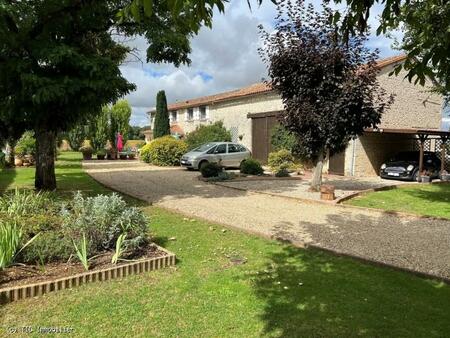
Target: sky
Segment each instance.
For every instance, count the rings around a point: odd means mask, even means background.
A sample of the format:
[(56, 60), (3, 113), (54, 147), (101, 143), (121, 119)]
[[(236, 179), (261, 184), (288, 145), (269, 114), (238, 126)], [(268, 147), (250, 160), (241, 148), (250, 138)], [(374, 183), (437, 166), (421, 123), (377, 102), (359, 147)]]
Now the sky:
[[(235, 89), (259, 82), (267, 77), (266, 67), (261, 60), (257, 50), (261, 43), (257, 26), (261, 23), (267, 32), (273, 30), (273, 24), (276, 13), (276, 7), (268, 0), (258, 7), (255, 0), (251, 11), (245, 0), (232, 0), (226, 5), (225, 14), (215, 13), (212, 29), (203, 27), (197, 36), (193, 37), (191, 41), (192, 52), (190, 56), (192, 63), (189, 67), (183, 66), (177, 68), (170, 64), (161, 64), (145, 63), (146, 41), (141, 36), (126, 42), (129, 46), (136, 48), (140, 61), (131, 56), (121, 67), (122, 75), (138, 87), (135, 91), (126, 96), (132, 107), (131, 125), (147, 126), (149, 122), (146, 112), (155, 105), (156, 94), (160, 90), (165, 90), (168, 102), (173, 102)], [(386, 37), (371, 34), (367, 47), (379, 49), (381, 58), (388, 57), (400, 53), (391, 48), (393, 41)], [(372, 29), (376, 30), (376, 17), (381, 8), (375, 8), (372, 18)], [(311, 0), (316, 4), (321, 0)]]

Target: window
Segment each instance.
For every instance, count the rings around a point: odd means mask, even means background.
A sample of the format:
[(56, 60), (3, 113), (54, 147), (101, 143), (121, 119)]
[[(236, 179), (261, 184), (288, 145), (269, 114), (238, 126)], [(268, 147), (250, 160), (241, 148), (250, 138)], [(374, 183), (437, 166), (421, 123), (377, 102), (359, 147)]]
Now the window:
[(236, 144), (229, 144), (228, 147), (228, 153), (237, 153), (241, 151), (240, 148), (240, 146)]
[(239, 149), (239, 152), (246, 152), (249, 150), (247, 148), (241, 145), (238, 145)]
[(202, 106), (204, 107), (201, 107), (199, 108), (200, 112), (200, 120), (206, 120), (207, 116), (206, 115), (206, 107)]
[(222, 154), (226, 153), (226, 144), (221, 144), (217, 146), (215, 152), (217, 154)]
[(190, 121), (194, 119), (194, 112), (193, 108), (189, 108), (187, 111), (187, 117), (188, 121)]
[(173, 111), (169, 114), (171, 114), (171, 121), (173, 122), (177, 122), (177, 111)]

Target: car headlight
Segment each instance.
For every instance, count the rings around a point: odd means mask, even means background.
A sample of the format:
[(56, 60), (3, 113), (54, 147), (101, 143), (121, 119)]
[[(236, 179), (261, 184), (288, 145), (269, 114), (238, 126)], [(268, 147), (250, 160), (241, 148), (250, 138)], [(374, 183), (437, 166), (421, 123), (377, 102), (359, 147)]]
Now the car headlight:
[(383, 171), (386, 167), (386, 164), (383, 163), (381, 166), (381, 168)]
[(412, 171), (414, 168), (414, 166), (412, 165), (408, 165), (407, 170), (408, 171)]

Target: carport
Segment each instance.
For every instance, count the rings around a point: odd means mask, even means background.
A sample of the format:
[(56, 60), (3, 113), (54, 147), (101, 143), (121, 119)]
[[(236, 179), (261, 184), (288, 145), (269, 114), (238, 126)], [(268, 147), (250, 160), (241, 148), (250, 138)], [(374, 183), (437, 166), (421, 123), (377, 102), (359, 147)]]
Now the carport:
[(391, 135), (389, 134), (403, 135), (402, 140), (411, 140), (414, 148), (419, 151), (419, 173), (423, 173), (424, 163), (424, 151), (432, 151), (437, 153), (437, 155), (441, 160), (441, 172), (449, 169), (450, 159), (447, 149), (450, 149), (450, 131), (444, 131), (424, 129), (392, 129), (380, 128), (378, 129), (367, 129), (365, 132), (383, 135)]

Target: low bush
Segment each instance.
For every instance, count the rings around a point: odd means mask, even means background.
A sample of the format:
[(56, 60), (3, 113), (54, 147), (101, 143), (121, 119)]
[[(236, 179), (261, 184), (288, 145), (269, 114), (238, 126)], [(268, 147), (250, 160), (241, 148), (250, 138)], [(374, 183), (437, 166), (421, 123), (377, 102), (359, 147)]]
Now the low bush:
[[(127, 254), (132, 254), (145, 246), (148, 242), (148, 219), (138, 208), (128, 207), (123, 199), (117, 194), (107, 195), (99, 195), (95, 197), (83, 197), (79, 192), (75, 194), (73, 199), (65, 202), (58, 200), (50, 193), (39, 193), (29, 190), (16, 190), (0, 197), (0, 232), (0, 254), (5, 266), (11, 264), (11, 251), (17, 255), (18, 248), (31, 241), (20, 253), (16, 258), (23, 263), (33, 263), (44, 264), (49, 262), (65, 260), (76, 253), (73, 242), (80, 244), (85, 235), (88, 242), (87, 253), (91, 256), (107, 250), (114, 249), (118, 239), (124, 233), (127, 237), (123, 242), (123, 250), (127, 250)], [(20, 236), (18, 243), (10, 241), (11, 235), (16, 233), (15, 237)]]
[(290, 175), (288, 170), (284, 168), (282, 168), (275, 172), (275, 177), (289, 177)]
[(55, 203), (54, 205), (55, 198), (54, 194), (47, 192), (35, 192), (31, 190), (20, 190), (16, 188), (13, 192), (9, 192), (0, 197), (0, 213), (2, 213), (13, 216), (30, 216), (35, 214), (48, 213), (55, 211)]
[(201, 125), (196, 128), (193, 132), (189, 133), (186, 137), (186, 142), (188, 145), (188, 149), (191, 150), (200, 146), (203, 144), (213, 142), (231, 142), (232, 139), (231, 132), (226, 129), (223, 125), (223, 121), (219, 121), (209, 125)]
[(298, 143), (294, 135), (290, 132), (281, 124), (276, 124), (271, 131), (271, 143), (273, 151), (278, 151), (284, 149), (294, 152), (298, 146)]
[(94, 197), (83, 197), (81, 193), (77, 192), (71, 202), (63, 207), (61, 214), (63, 221), (62, 225), (66, 234), (73, 240), (79, 243), (85, 234), (89, 241), (89, 254), (93, 254), (113, 248), (119, 236), (123, 233), (127, 233), (127, 238), (124, 243), (125, 247), (134, 250), (147, 243), (148, 239), (148, 220), (144, 214), (137, 208), (133, 207), (128, 207), (123, 199), (118, 194), (106, 195), (98, 195)]
[(183, 154), (187, 152), (187, 145), (184, 141), (178, 140), (170, 136), (165, 136), (156, 139), (141, 148), (140, 155), (141, 160), (147, 163), (151, 163), (155, 165), (162, 166), (172, 166), (180, 164), (180, 159)]
[(207, 164), (201, 167), (200, 169), (201, 173), (204, 178), (217, 177), (223, 171), (223, 167), (217, 163), (207, 163)]
[(57, 230), (50, 230), (39, 232), (39, 236), (35, 239), (33, 243), (24, 250), (21, 256), (23, 262), (33, 264), (35, 263), (42, 264), (64, 260), (65, 262), (74, 252), (73, 245), (61, 229)]
[(259, 161), (250, 158), (243, 161), (240, 168), (240, 172), (244, 174), (253, 175), (262, 175), (264, 171)]
[(276, 173), (281, 171), (283, 170), (287, 171), (291, 169), (291, 170), (296, 168), (294, 157), (290, 151), (285, 149), (281, 149), (281, 150), (275, 152), (271, 152), (269, 155), (268, 160), (268, 164), (271, 170)]
[(34, 137), (34, 133), (31, 131), (26, 131), (22, 136), (17, 142), (16, 145), (14, 149), (17, 156), (23, 157), (26, 155), (30, 155), (34, 156), (36, 153), (36, 141)]

